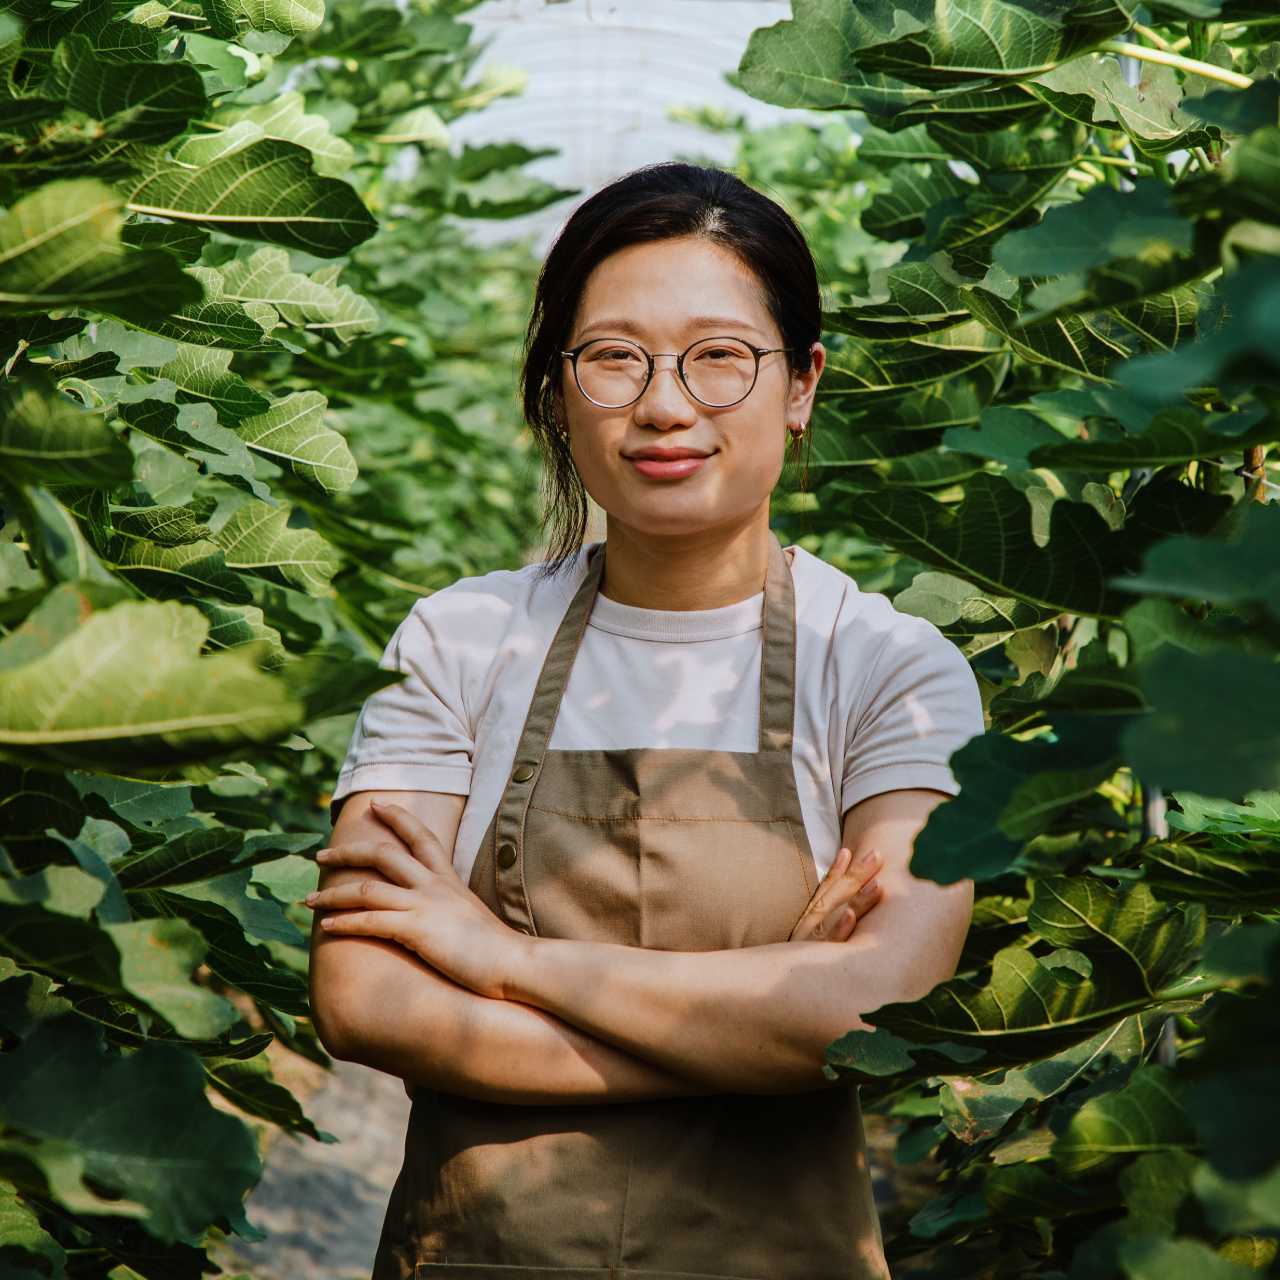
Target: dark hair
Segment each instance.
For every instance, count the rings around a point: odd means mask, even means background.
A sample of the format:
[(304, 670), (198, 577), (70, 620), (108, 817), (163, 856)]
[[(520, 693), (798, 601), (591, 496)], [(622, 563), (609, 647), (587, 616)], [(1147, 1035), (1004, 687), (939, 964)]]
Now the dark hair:
[(779, 204), (723, 169), (680, 162), (663, 162), (635, 169), (596, 192), (574, 210), (551, 246), (538, 277), (524, 349), (521, 383), (524, 416), (542, 453), (545, 500), (544, 529), (549, 535), (548, 573), (560, 569), (580, 547), (587, 529), (588, 501), (556, 411), (556, 394), (564, 374), (563, 348), (589, 274), (607, 256), (631, 244), (688, 236), (701, 236), (733, 252), (758, 278), (767, 308), (781, 331), (791, 372), (807, 372), (811, 366), (811, 346), (821, 335), (821, 290), (813, 256), (797, 224)]

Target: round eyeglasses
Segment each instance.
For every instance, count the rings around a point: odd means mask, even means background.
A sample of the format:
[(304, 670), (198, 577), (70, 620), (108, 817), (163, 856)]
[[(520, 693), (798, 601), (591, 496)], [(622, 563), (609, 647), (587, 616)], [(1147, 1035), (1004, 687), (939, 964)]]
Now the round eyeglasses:
[(756, 384), (761, 356), (794, 349), (789, 347), (765, 349), (730, 336), (698, 339), (681, 353), (650, 353), (630, 340), (614, 338), (594, 338), (560, 354), (571, 359), (576, 384), (583, 395), (598, 407), (621, 408), (635, 402), (643, 394), (653, 377), (656, 355), (674, 355), (678, 377), (695, 400), (708, 407), (724, 408), (744, 400)]

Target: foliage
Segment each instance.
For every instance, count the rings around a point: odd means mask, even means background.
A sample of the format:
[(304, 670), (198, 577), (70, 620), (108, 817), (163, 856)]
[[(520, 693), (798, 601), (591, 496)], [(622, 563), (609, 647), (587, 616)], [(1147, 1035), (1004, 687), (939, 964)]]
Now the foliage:
[[(899, 1161), (934, 1160), (937, 1196), (884, 1222), (894, 1276), (1227, 1277), (1273, 1267), (1280, 1231), (1275, 1079), (1280, 1011), (1280, 515), (1264, 454), (1280, 437), (1280, 80), (1280, 21), (1273, 6), (1238, 0), (794, 0), (793, 18), (754, 32), (735, 79), (771, 103), (854, 114), (751, 139), (739, 157), (745, 176), (764, 176), (813, 233), (828, 276), (827, 367), (820, 385), (809, 493), (783, 517), (802, 541), (855, 563), (860, 581), (937, 624), (974, 662), (990, 727), (952, 756), (962, 795), (936, 809), (917, 842), (912, 871), (939, 882), (976, 881), (975, 915), (958, 973), (919, 1002), (885, 1005), (828, 1050), (829, 1071), (860, 1082), (866, 1102), (900, 1120)], [(838, 248), (860, 234), (880, 240), (866, 282)], [(823, 231), (830, 209), (847, 209), (860, 228)], [(810, 164), (843, 135), (838, 165)]]
[(258, 1140), (273, 1127), (327, 1141), (269, 1069), (268, 1044), (328, 1063), (308, 1021), (304, 893), (315, 884), (310, 851), (328, 834), (327, 796), (362, 699), (394, 678), (377, 660), (412, 601), (459, 576), (519, 561), (535, 514), (535, 477), (516, 416), (512, 377), (536, 260), (526, 243), (481, 251), (467, 240), (465, 219), (512, 217), (566, 196), (522, 170), (538, 154), (518, 145), (452, 148), (449, 122), (522, 85), (510, 72), (470, 76), (477, 54), (461, 0), (378, 3), (265, 0), (260, 4), (13, 0), (0, 7), (0, 204), (0, 813), (0, 1125), (1, 1271), (11, 1275), (193, 1277), (210, 1268), (206, 1249), (228, 1232), (260, 1239), (242, 1204), (260, 1174)]

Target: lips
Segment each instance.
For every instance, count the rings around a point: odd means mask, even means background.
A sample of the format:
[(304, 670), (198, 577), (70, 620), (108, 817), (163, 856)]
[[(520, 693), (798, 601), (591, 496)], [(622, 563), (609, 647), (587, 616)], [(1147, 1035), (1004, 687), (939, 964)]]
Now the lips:
[(702, 468), (710, 454), (690, 448), (664, 448), (648, 447), (624, 456), (639, 473), (651, 479), (668, 480), (682, 479), (695, 473)]

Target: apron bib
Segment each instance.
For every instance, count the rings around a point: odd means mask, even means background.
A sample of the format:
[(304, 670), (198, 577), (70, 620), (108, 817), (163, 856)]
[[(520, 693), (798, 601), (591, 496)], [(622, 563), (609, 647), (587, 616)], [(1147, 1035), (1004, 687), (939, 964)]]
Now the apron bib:
[[(374, 1280), (888, 1280), (871, 1187), (857, 1086), (841, 1085), (799, 1094), (732, 1094), (611, 1104), (501, 1105), (418, 1087), (414, 1092), (402, 1167), (391, 1196), (376, 1254)], [(795, 672), (795, 596), (785, 553), (772, 535), (764, 599), (758, 751), (679, 749), (548, 750), (559, 707), (601, 580), (605, 547), (598, 545), (545, 658), (505, 790), (473, 867), (469, 886), (502, 920), (530, 934), (693, 952), (787, 941), (819, 882), (797, 795), (792, 760)]]

